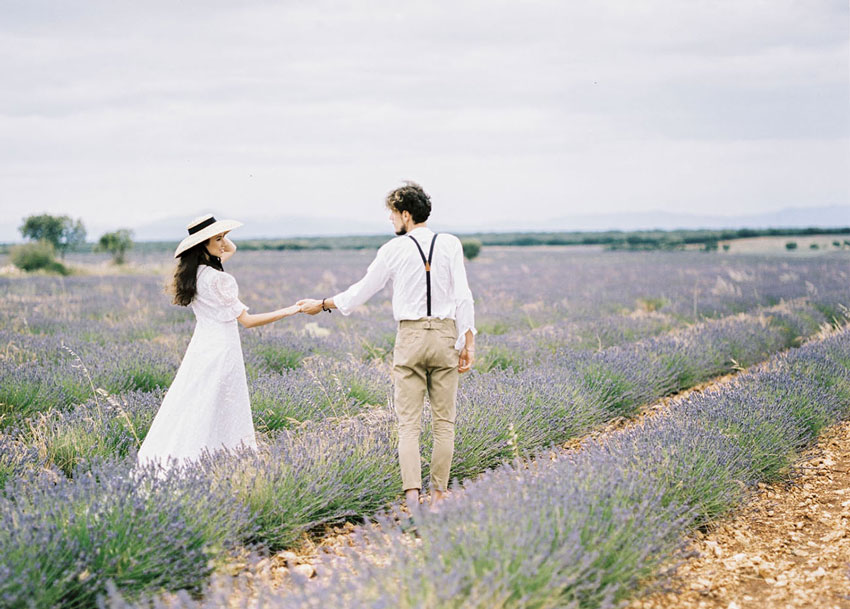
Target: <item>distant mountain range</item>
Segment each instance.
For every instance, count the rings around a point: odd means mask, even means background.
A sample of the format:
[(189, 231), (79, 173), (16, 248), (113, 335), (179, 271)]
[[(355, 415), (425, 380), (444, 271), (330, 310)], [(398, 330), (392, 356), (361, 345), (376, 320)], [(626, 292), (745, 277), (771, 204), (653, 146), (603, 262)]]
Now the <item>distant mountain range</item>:
[[(830, 206), (814, 208), (793, 208), (770, 213), (738, 216), (714, 216), (658, 211), (612, 214), (562, 216), (541, 221), (505, 222), (484, 222), (479, 225), (466, 224), (454, 225), (440, 223), (438, 216), (432, 223), (436, 229), (461, 233), (486, 232), (543, 231), (665, 230), (711, 228), (766, 228), (843, 227), (850, 226), (850, 206)], [(245, 226), (239, 229), (241, 238), (282, 238), (314, 236), (386, 234), (390, 228), (388, 221), (370, 222), (342, 218), (328, 219), (292, 216), (244, 218)], [(186, 218), (170, 218), (134, 229), (138, 240), (174, 240), (174, 226), (183, 223)]]
[[(271, 238), (285, 238), (311, 236), (367, 235), (386, 233), (390, 226), (388, 221), (371, 223), (342, 218), (327, 219), (311, 217), (293, 216), (263, 217), (237, 217), (245, 225), (237, 230), (240, 239)], [(162, 219), (133, 229), (135, 238), (140, 241), (175, 241), (185, 235), (185, 223), (199, 214)], [(175, 234), (175, 227), (179, 228)]]
[[(529, 231), (552, 232), (564, 231), (647, 230), (765, 228), (850, 227), (850, 206), (827, 206), (811, 208), (791, 208), (769, 213), (737, 216), (701, 215), (660, 211), (608, 214), (594, 214), (561, 216), (540, 221), (528, 220), (513, 223), (509, 221), (485, 221), (480, 224), (442, 224), (437, 217), (431, 224), (438, 230), (461, 233), (486, 232), (518, 232)], [(246, 225), (238, 230), (241, 239), (270, 238), (285, 238), (315, 236), (363, 235), (388, 234), (390, 227), (388, 221), (361, 221), (344, 218), (320, 218), (301, 216), (259, 216), (241, 218)], [(175, 231), (175, 227), (183, 227), (189, 215), (162, 219), (132, 228), (137, 241), (178, 241), (182, 236), (183, 230)], [(0, 243), (21, 241), (16, 225), (0, 225)], [(111, 229), (94, 226), (89, 226), (89, 240), (94, 240), (98, 235)]]

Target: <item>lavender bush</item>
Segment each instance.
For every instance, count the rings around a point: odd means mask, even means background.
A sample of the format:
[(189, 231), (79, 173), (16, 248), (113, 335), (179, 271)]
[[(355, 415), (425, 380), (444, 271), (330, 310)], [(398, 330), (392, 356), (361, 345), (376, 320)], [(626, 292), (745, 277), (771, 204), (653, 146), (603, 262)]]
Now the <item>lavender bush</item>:
[(10, 435), (18, 438), (37, 449), (44, 463), (57, 467), (68, 476), (83, 462), (104, 458), (122, 458), (136, 451), (147, 432), (164, 394), (163, 390), (151, 392), (134, 391), (117, 396), (100, 395), (68, 412), (58, 411), (48, 411), (30, 419), (23, 429), (10, 430)]
[(285, 370), (281, 374), (267, 373), (259, 375), (250, 382), (251, 401), (255, 425), (259, 431), (270, 432), (296, 426), (308, 420), (316, 420), (328, 417), (338, 418), (352, 416), (373, 406), (386, 404), (392, 389), (388, 371), (371, 364), (352, 359), (338, 360), (320, 358), (307, 361), (297, 369)]
[(165, 477), (146, 470), (133, 475), (125, 465), (103, 462), (71, 480), (42, 476), (29, 480), (18, 478), (7, 483), (6, 496), (0, 500), (0, 600), (5, 607), (92, 606), (108, 580), (112, 580), (129, 595), (142, 590), (197, 588), (240, 538), (250, 533), (250, 518), (243, 506), (220, 487), (212, 486), (207, 479), (188, 469)]
[(366, 418), (355, 418), (341, 424), (310, 427), (300, 433), (282, 432), (266, 450), (241, 458), (215, 458), (202, 464), (207, 476), (230, 486), (229, 494), (240, 499), (250, 509), (257, 526), (249, 541), (258, 541), (273, 550), (289, 547), (304, 533), (325, 524), (373, 513), (387, 504), (397, 494), (401, 481), (396, 462), (391, 456), (396, 443), (390, 417), (370, 415)]

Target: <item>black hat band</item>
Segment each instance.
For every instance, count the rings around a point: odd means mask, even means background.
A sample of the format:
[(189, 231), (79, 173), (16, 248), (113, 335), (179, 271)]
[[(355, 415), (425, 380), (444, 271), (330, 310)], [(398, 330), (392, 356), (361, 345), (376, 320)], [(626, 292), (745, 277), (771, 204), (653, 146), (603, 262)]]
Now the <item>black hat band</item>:
[(212, 217), (194, 226), (189, 228), (188, 231), (189, 235), (192, 235), (210, 226), (216, 222), (216, 218)]

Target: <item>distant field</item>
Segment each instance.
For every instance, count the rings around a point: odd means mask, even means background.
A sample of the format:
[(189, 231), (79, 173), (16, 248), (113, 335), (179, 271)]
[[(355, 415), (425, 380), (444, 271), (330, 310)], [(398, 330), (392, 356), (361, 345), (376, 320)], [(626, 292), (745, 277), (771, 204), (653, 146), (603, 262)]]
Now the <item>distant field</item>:
[[(809, 235), (773, 237), (769, 236), (739, 239), (732, 241), (721, 241), (720, 245), (728, 244), (730, 253), (767, 253), (776, 254), (784, 252), (795, 254), (801, 254), (820, 253), (839, 250), (850, 250), (850, 235), (844, 234)], [(789, 243), (797, 243), (797, 248), (789, 251), (785, 245)], [(818, 246), (812, 249), (812, 245)]]

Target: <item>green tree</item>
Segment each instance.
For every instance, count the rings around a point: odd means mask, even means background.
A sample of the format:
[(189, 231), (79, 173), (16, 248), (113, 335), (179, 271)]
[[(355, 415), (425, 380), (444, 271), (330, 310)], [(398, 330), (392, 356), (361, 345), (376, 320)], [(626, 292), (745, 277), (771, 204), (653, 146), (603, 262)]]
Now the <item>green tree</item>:
[(112, 254), (114, 264), (123, 264), (125, 261), (126, 252), (133, 247), (132, 235), (132, 231), (125, 229), (121, 229), (116, 231), (104, 234), (100, 238), (98, 243), (95, 248), (96, 251), (104, 251)]
[(469, 260), (473, 259), (479, 255), (482, 245), (481, 241), (477, 239), (467, 239), (462, 241), (462, 246), (464, 257)]
[(72, 251), (76, 249), (81, 245), (85, 243), (87, 233), (81, 219), (72, 222), (70, 218), (66, 218), (65, 224), (63, 228), (62, 237), (60, 241), (60, 255), (64, 257), (65, 248)]
[(63, 259), (67, 250), (75, 248), (85, 242), (86, 232), (81, 219), (73, 220), (67, 216), (53, 216), (49, 214), (27, 216), (19, 230), (23, 237), (35, 241), (45, 241), (53, 245)]

